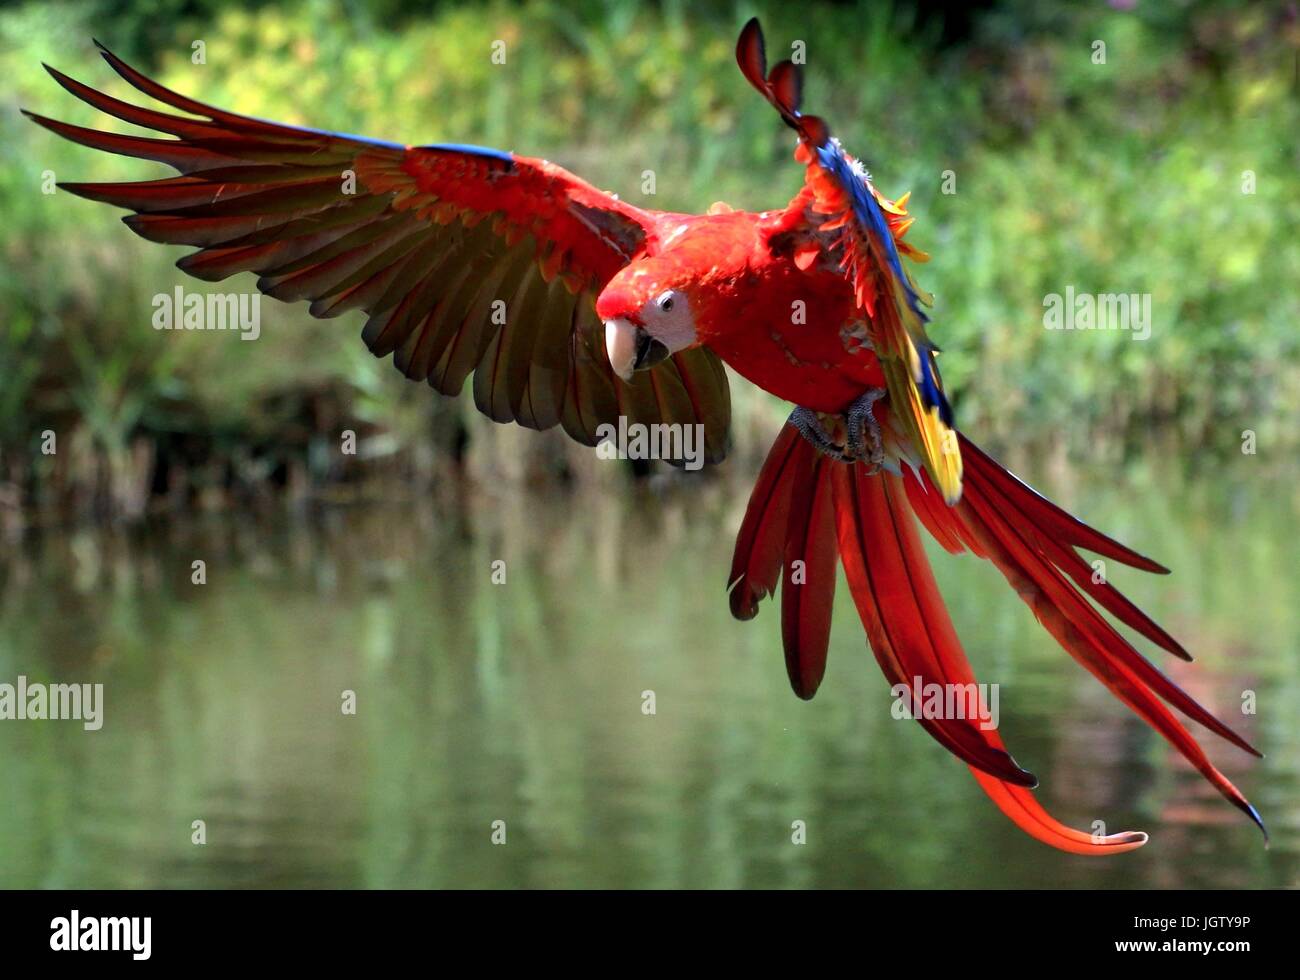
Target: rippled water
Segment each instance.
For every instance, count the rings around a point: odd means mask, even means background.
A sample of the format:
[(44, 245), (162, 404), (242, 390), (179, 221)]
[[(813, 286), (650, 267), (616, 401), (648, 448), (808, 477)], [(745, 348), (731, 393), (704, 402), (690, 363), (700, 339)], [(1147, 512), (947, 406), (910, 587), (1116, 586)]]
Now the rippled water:
[[(845, 589), (840, 589), (828, 676), (815, 701), (802, 703), (787, 689), (775, 607), (746, 624), (729, 618), (723, 587), (743, 491), (697, 481), (674, 493), (559, 502), (478, 491), (466, 508), (377, 502), (292, 518), (220, 517), (117, 534), (89, 530), (45, 535), (9, 550), (0, 565), (0, 679), (104, 683), (105, 726), (92, 734), (74, 722), (0, 721), (0, 883), (10, 887), (841, 886), (1291, 886), (1300, 882), (1300, 626), (1294, 605), (1296, 496), (1245, 486), (1211, 496), (1152, 484), (1098, 485), (1069, 495), (1083, 515), (1176, 568), (1171, 579), (1112, 569), (1113, 576), (1199, 655), (1192, 666), (1152, 653), (1194, 695), (1227, 717), (1268, 754), (1262, 762), (1205, 737), (1212, 756), (1262, 810), (1274, 838), (1267, 851), (1255, 829), (1051, 642), (995, 571), (971, 558), (935, 555), (936, 570), (980, 679), (1000, 682), (1002, 731), (1017, 758), (1040, 776), (1047, 806), (1074, 826), (1149, 830), (1152, 842), (1139, 852), (1101, 861), (1058, 854), (1018, 832), (984, 797), (967, 771), (911, 722), (890, 719), (887, 687), (870, 655)], [(189, 583), (194, 559), (207, 562), (207, 585)], [(1242, 691), (1256, 692), (1258, 714), (1241, 715)], [(341, 713), (342, 691), (356, 691), (357, 715)], [(191, 844), (192, 821), (206, 821), (207, 844)], [(806, 821), (807, 844), (790, 843), (794, 820)], [(494, 560), (505, 560), (506, 584), (491, 583)], [(505, 821), (506, 845), (492, 844), (493, 821)], [(645, 692), (654, 691), (656, 714), (641, 711)]]

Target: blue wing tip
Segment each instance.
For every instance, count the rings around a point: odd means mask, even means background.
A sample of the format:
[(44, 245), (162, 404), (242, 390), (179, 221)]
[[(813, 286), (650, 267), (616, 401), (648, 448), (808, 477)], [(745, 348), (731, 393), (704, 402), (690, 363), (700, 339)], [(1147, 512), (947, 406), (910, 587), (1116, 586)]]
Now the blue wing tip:
[(472, 144), (441, 143), (420, 145), (417, 149), (426, 150), (461, 153), (489, 159), (514, 165), (514, 155), (508, 152)]

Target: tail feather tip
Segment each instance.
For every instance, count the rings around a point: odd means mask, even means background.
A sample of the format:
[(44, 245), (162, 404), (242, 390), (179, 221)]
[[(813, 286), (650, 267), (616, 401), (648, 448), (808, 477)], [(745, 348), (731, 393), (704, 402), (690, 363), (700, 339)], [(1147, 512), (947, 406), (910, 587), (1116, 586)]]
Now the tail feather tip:
[(1148, 843), (1149, 835), (1144, 831), (1123, 831), (1103, 838), (1103, 842), (1108, 845), (1140, 847)]
[(1245, 800), (1241, 801), (1240, 809), (1247, 814), (1260, 830), (1264, 840), (1264, 845), (1267, 850), (1270, 847), (1271, 841), (1269, 833), (1257, 809), (1252, 804)]

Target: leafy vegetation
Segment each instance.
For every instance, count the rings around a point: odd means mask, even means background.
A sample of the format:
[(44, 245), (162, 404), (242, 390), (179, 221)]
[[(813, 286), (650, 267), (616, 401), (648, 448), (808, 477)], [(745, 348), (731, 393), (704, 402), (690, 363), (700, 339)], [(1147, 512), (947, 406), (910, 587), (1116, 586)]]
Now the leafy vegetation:
[[(774, 7), (762, 14), (772, 48), (803, 40), (808, 58), (807, 106), (825, 116), (890, 196), (912, 188), (913, 241), (935, 256), (916, 276), (936, 297), (934, 333), (962, 427), (1000, 450), (1124, 460), (1158, 445), (1188, 459), (1239, 458), (1243, 429), (1257, 433), (1260, 456), (1281, 466), (1300, 445), (1297, 323), (1300, 319), (1299, 28), (1286, 3), (1074, 6), (1012, 0), (961, 23), (960, 30), (887, 4)], [(589, 455), (560, 438), (502, 430), (375, 363), (357, 339), (360, 320), (313, 321), (303, 308), (265, 302), (260, 340), (151, 330), (151, 296), (198, 285), (171, 266), (181, 253), (135, 239), (103, 206), (43, 190), (50, 180), (144, 179), (164, 170), (78, 148), (32, 126), (12, 108), (0, 117), (0, 515), (64, 509), (139, 514), (153, 502), (191, 503), (395, 475), (424, 487), (463, 467), (498, 476), (589, 471)], [(784, 204), (802, 181), (787, 133), (741, 80), (731, 57), (735, 34), (751, 9), (706, 12), (683, 3), (533, 2), (466, 7), (385, 1), (369, 6), (312, 0), (280, 6), (169, 0), (168, 4), (108, 1), (25, 4), (0, 13), (0, 83), (5, 101), (87, 126), (105, 120), (64, 93), (40, 70), (42, 60), (122, 96), (125, 86), (93, 52), (92, 35), (132, 56), (177, 90), (247, 114), (410, 142), (470, 141), (548, 157), (645, 206), (698, 211), (717, 199), (755, 210)], [(1077, 292), (1151, 294), (1154, 322), (1145, 342), (1124, 331), (1046, 331), (1044, 296)], [(763, 452), (785, 408), (742, 384), (735, 385), (736, 454), (745, 469)], [(332, 451), (344, 426), (362, 435), (362, 455), (346, 467)], [(57, 455), (39, 452), (44, 430), (60, 439)], [(506, 41), (507, 64), (491, 63), (493, 41)], [(641, 194), (643, 171), (655, 171), (655, 195)], [(204, 41), (205, 64), (191, 63), (194, 41)], [(1094, 41), (1105, 41), (1106, 62), (1095, 64)]]

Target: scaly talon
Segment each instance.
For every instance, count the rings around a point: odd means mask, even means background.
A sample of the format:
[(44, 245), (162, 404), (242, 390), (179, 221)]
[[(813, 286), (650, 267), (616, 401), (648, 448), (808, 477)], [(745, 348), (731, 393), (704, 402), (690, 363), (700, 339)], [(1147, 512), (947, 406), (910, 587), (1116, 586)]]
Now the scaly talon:
[(850, 463), (861, 461), (867, 463), (872, 473), (877, 472), (884, 463), (883, 439), (879, 424), (874, 417), (872, 405), (886, 394), (886, 390), (873, 388), (866, 391), (854, 401), (840, 418), (845, 427), (846, 437), (844, 443), (837, 442), (824, 425), (820, 414), (802, 406), (796, 407), (789, 417), (789, 422), (797, 428), (801, 435), (823, 454), (840, 461)]
[(852, 462), (853, 458), (847, 455), (845, 446), (835, 441), (823, 425), (818, 413), (810, 409), (800, 406), (794, 409), (789, 418), (789, 422), (797, 428), (801, 435), (823, 454), (843, 462)]
[(884, 463), (883, 441), (879, 423), (875, 420), (872, 405), (887, 394), (884, 389), (872, 388), (866, 392), (853, 402), (846, 414), (848, 435), (848, 448), (849, 454), (868, 463), (873, 473), (878, 471)]

